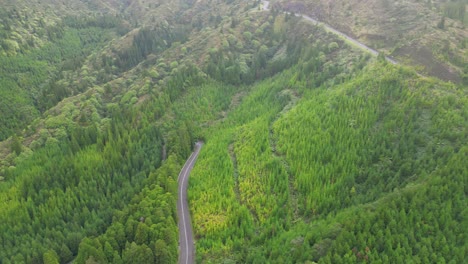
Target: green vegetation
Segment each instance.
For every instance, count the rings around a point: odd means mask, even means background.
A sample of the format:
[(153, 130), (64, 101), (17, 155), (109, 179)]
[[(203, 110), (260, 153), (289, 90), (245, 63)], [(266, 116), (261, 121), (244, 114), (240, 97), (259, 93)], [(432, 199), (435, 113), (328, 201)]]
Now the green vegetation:
[(22, 129), (33, 120), (38, 117), (40, 113), (54, 106), (63, 99), (71, 95), (84, 91), (90, 87), (91, 83), (86, 81), (86, 79), (78, 81), (75, 72), (82, 67), (87, 57), (104, 43), (116, 36), (112, 29), (94, 26), (81, 28), (57, 27), (51, 33), (54, 37), (50, 38), (50, 43), (32, 51), (22, 50), (23, 54), (15, 56), (0, 56), (0, 73), (2, 77), (0, 81), (0, 110), (2, 114), (0, 121), (0, 139), (5, 139), (14, 133)]
[[(254, 86), (251, 93), (225, 123), (223, 131), (217, 127), (213, 129), (194, 169), (191, 193), (196, 234), (201, 238), (197, 243), (198, 261), (215, 263), (230, 260), (251, 263), (289, 263), (315, 261), (321, 263), (367, 261), (403, 261), (416, 256), (422, 262), (432, 259), (462, 262), (467, 240), (466, 236), (457, 231), (459, 226), (466, 226), (465, 201), (463, 186), (467, 173), (467, 166), (461, 161), (466, 154), (467, 135), (462, 127), (466, 127), (467, 104), (465, 91), (430, 80), (419, 80), (413, 75), (389, 65), (374, 64), (359, 76), (336, 86), (306, 87), (298, 83), (288, 88), (288, 80), (295, 80), (295, 71), (286, 72), (276, 79)], [(289, 88), (302, 96), (296, 104), (287, 103)], [(241, 111), (256, 108), (255, 112)]]
[[(196, 140), (206, 141), (190, 177), (189, 201), (195, 235), (197, 263), (403, 263), (411, 259), (416, 263), (438, 262), (463, 263), (468, 248), (466, 199), (468, 140), (468, 97), (465, 87), (416, 75), (412, 69), (390, 64), (381, 58), (371, 58), (334, 35), (293, 16), (259, 11), (255, 2), (233, 1), (153, 4), (136, 1), (131, 6), (119, 5), (123, 16), (70, 14), (46, 18), (46, 35), (35, 35), (31, 44), (0, 54), (0, 200), (0, 263), (176, 263), (178, 258), (177, 177)], [(10, 28), (2, 27), (0, 33), (6, 36), (1, 49), (10, 48), (21, 24), (7, 8)], [(89, 2), (92, 7), (113, 6), (114, 1)]]
[[(52, 249), (59, 253), (63, 249), (71, 249), (73, 254), (77, 253), (77, 246), (83, 235), (96, 235), (103, 231), (111, 219), (113, 208), (122, 208), (142, 185), (147, 174), (161, 159), (160, 154), (148, 146), (161, 146), (161, 139), (154, 127), (138, 130), (122, 127), (113, 121), (106, 128), (106, 133), (102, 134), (94, 126), (74, 131), (70, 140), (60, 144), (51, 142), (13, 169), (8, 170), (5, 176), (9, 180), (2, 189), (2, 222), (3, 244), (2, 257), (19, 255), (29, 262), (35, 262), (41, 255), (44, 249)], [(154, 164), (144, 163), (143, 157), (150, 157)], [(60, 253), (61, 262), (70, 261)]]
[[(101, 95), (96, 94), (80, 99), (85, 104), (96, 104), (89, 109), (81, 109), (80, 117), (69, 114), (63, 109), (65, 116), (49, 118), (45, 123), (49, 128), (66, 128), (56, 133), (55, 138), (36, 139), (37, 150), (27, 156), (21, 155), (15, 158), (16, 166), (4, 169), (3, 174), (6, 180), (2, 185), (2, 223), (1, 227), (3, 247), (0, 256), (2, 263), (18, 262), (37, 263), (43, 258), (51, 259), (52, 253), (57, 254), (61, 263), (68, 262), (76, 256), (77, 263), (84, 263), (90, 259), (100, 262), (118, 263), (120, 258), (127, 264), (135, 258), (145, 259), (148, 254), (148, 263), (153, 263), (153, 254), (164, 259), (161, 263), (174, 262), (177, 258), (177, 234), (175, 212), (176, 178), (184, 157), (188, 156), (193, 139), (183, 117), (175, 123), (170, 118), (163, 118), (157, 125), (152, 121), (156, 115), (167, 116), (172, 108), (156, 96), (141, 104), (130, 109), (130, 102), (124, 100), (120, 108), (109, 107), (107, 115), (112, 119), (106, 118), (95, 107), (102, 108), (103, 101), (97, 99)], [(166, 89), (161, 90), (169, 99), (169, 92), (177, 99), (183, 91), (174, 89), (185, 82), (196, 85), (198, 76), (188, 68), (181, 68), (180, 72), (169, 79)], [(217, 85), (202, 85), (202, 89), (219, 90)], [(163, 142), (167, 143), (167, 158), (162, 156)], [(18, 139), (14, 138), (10, 148), (16, 152)], [(157, 216), (153, 215), (153, 208), (158, 208)], [(124, 238), (120, 231), (125, 226)], [(93, 239), (101, 233), (105, 236)], [(77, 117), (79, 126), (74, 121)]]
[(448, 17), (454, 19), (456, 19), (460, 21), (465, 24), (467, 24), (468, 20), (466, 14), (466, 7), (468, 3), (466, 0), (458, 0), (456, 1), (448, 1), (442, 5), (443, 14)]
[(414, 66), (419, 73), (436, 77), (442, 80), (465, 84), (463, 80), (466, 70), (468, 55), (465, 44), (467, 40), (466, 28), (468, 21), (465, 14), (468, 6), (468, 0), (439, 0), (421, 1), (403, 0), (399, 1), (381, 0), (360, 1), (356, 0), (345, 0), (338, 2), (327, 0), (299, 0), (295, 1), (281, 0), (272, 0), (272, 7), (304, 14), (330, 25), (334, 28), (355, 38), (369, 46), (394, 58), (401, 64)]

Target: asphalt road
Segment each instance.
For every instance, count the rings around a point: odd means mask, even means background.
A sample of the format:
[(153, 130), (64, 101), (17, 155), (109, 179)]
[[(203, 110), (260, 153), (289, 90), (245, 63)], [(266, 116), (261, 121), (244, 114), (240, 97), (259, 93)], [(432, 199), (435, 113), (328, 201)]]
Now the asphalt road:
[(193, 234), (190, 214), (188, 206), (187, 195), (187, 190), (190, 173), (197, 158), (201, 148), (203, 144), (202, 142), (197, 142), (194, 151), (186, 162), (180, 173), (178, 177), (178, 195), (177, 210), (179, 222), (178, 224), (179, 230), (179, 263), (184, 264), (190, 264), (194, 263), (194, 247)]
[[(188, 181), (190, 173), (197, 158), (203, 143), (201, 142), (197, 142), (194, 151), (186, 162), (179, 175), (178, 180), (178, 198), (177, 209), (179, 221), (179, 263), (184, 264), (190, 264), (194, 263), (194, 249), (193, 232), (192, 230), (190, 213), (188, 208), (187, 193)], [(376, 56), (380, 53), (377, 51), (341, 32), (340, 32), (326, 24), (318, 21), (308, 16), (296, 13), (295, 15), (303, 18), (317, 25), (323, 25), (324, 28), (340, 36), (346, 40), (367, 51)], [(262, 1), (262, 10), (269, 11), (269, 1)], [(386, 56), (386, 60), (393, 64), (397, 64), (396, 61)]]
[[(322, 22), (320, 22), (306, 15), (295, 13), (294, 16), (299, 16), (311, 22), (315, 25), (323, 25), (324, 28), (329, 31), (343, 38), (349, 42), (362, 49), (370, 53), (375, 56), (376, 56), (380, 53), (378, 51), (371, 48), (362, 43), (355, 39), (341, 32)], [(269, 5), (270, 5), (269, 1), (262, 1), (262, 10), (266, 11), (269, 10)], [(393, 64), (398, 64), (396, 61), (389, 57), (385, 57), (387, 61)], [(290, 12), (286, 12), (284, 13), (288, 13)]]

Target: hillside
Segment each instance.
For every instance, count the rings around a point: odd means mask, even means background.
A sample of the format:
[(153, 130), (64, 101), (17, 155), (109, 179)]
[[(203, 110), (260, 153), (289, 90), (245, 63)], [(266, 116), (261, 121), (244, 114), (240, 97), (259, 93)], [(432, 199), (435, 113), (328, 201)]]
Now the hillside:
[[(4, 1), (3, 10), (27, 10), (28, 18), (9, 17), (8, 41), (16, 41), (43, 26), (27, 25), (38, 19), (29, 17), (56, 4), (56, 11), (44, 16), (46, 34), (33, 35), (34, 43), (1, 53), (0, 114), (0, 263), (177, 263), (178, 256), (176, 200), (178, 174), (197, 139), (205, 142), (192, 172), (188, 193), (194, 231), (197, 263), (350, 263), (363, 262), (394, 263), (463, 262), (468, 247), (466, 202), (468, 139), (468, 106), (466, 86), (417, 74), (413, 66), (393, 65), (381, 57), (374, 57), (321, 27), (277, 10), (262, 11), (258, 1), (142, 1), (72, 1), (66, 5), (51, 1)], [(392, 50), (394, 43), (390, 41), (378, 49)], [(467, 31), (448, 32), (456, 39)], [(455, 62), (440, 60), (455, 69), (460, 70)]]
[(320, 263), (391, 262), (403, 263), (409, 260), (424, 263), (430, 259), (458, 263), (463, 261), (468, 239), (461, 231), (467, 223), (466, 206), (466, 187), (467, 166), (463, 161), (467, 156), (466, 117), (466, 91), (432, 80), (420, 79), (413, 74), (391, 66), (371, 63), (360, 75), (339, 85), (309, 86), (295, 74), (301, 68), (294, 68), (269, 81), (259, 84), (223, 124), (212, 128), (194, 171), (191, 195), (197, 241), (198, 263), (234, 262), (239, 263), (294, 263), (312, 261)]
[(68, 1), (66, 5), (61, 1), (2, 1), (0, 12), (1, 25), (0, 30), (0, 72), (2, 76), (0, 83), (0, 112), (2, 116), (0, 123), (0, 139), (3, 140), (20, 131), (43, 112), (53, 106), (66, 97), (83, 91), (86, 84), (77, 84), (79, 80), (76, 76), (68, 77), (83, 66), (88, 56), (111, 40), (128, 31), (128, 23), (120, 17), (116, 17), (116, 12), (112, 7), (111, 2), (99, 1), (94, 2)]
[(274, 7), (281, 9), (304, 13), (320, 21), (327, 23), (340, 31), (352, 36), (366, 44), (389, 55), (406, 64), (414, 66), (423, 73), (437, 77), (443, 80), (459, 83), (465, 78), (463, 82), (467, 85), (466, 79), (468, 55), (467, 51), (468, 31), (466, 27), (468, 22), (465, 16), (465, 11), (468, 5), (467, 0), (449, 1), (420, 1), (412, 0), (398, 1), (378, 0), (364, 1), (348, 0), (344, 1), (322, 0), (300, 0), (298, 1), (272, 1)]

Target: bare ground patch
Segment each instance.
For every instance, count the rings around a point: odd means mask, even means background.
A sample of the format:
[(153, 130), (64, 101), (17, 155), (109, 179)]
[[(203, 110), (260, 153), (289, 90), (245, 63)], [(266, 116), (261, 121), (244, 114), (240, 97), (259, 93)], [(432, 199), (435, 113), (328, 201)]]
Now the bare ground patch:
[(461, 81), (460, 74), (449, 66), (437, 60), (434, 56), (430, 49), (424, 46), (420, 47), (411, 45), (412, 46), (404, 46), (395, 50), (391, 55), (397, 58), (409, 59), (418, 66), (422, 66), (428, 74), (436, 77), (446, 81), (451, 81), (455, 83), (460, 83)]

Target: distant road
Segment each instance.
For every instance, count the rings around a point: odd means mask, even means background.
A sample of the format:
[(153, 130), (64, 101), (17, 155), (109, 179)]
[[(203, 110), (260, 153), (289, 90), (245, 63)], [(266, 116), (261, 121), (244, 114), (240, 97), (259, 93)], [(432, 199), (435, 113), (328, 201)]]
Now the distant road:
[(262, 8), (265, 12), (266, 11), (270, 8), (269, 7), (270, 2), (268, 1), (262, 1)]
[[(369, 47), (355, 39), (333, 28), (327, 24), (318, 21), (306, 15), (295, 13), (294, 16), (299, 16), (311, 22), (315, 25), (323, 25), (324, 28), (329, 31), (335, 34), (340, 36), (349, 42), (350, 42), (362, 49), (366, 51), (371, 53), (372, 55), (376, 56), (380, 53), (379, 52)], [(262, 0), (262, 10), (266, 11), (269, 10), (270, 1), (266, 1)], [(388, 57), (385, 57), (387, 61), (393, 64), (398, 64), (396, 61)], [(284, 13), (288, 13), (290, 12), (286, 12)]]
[(180, 173), (178, 177), (178, 197), (177, 210), (179, 221), (178, 225), (179, 229), (179, 264), (190, 264), (194, 263), (194, 249), (193, 232), (192, 230), (190, 213), (188, 208), (187, 193), (188, 182), (190, 173), (197, 158), (201, 148), (203, 144), (202, 142), (197, 142), (194, 151), (186, 162)]

